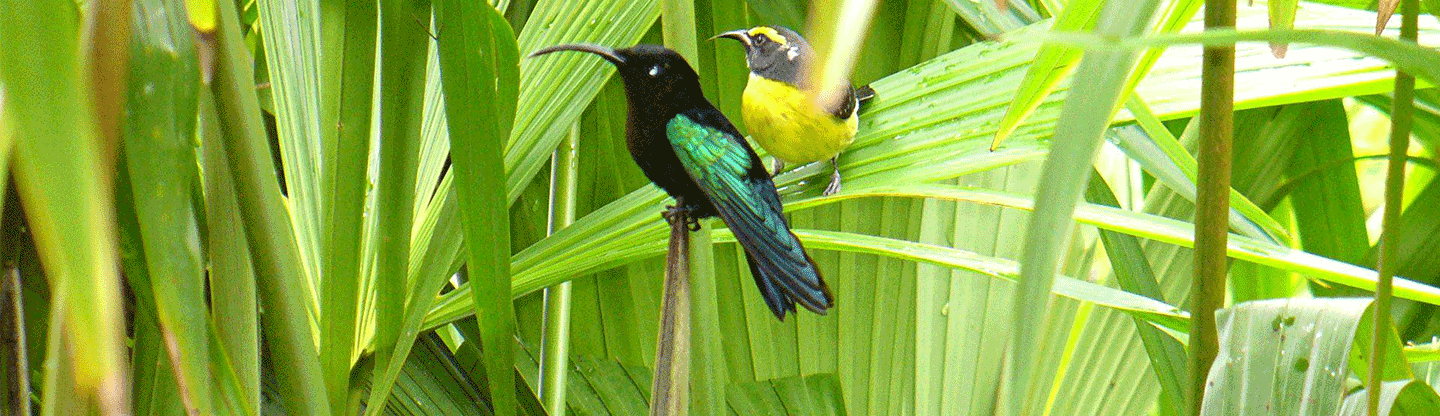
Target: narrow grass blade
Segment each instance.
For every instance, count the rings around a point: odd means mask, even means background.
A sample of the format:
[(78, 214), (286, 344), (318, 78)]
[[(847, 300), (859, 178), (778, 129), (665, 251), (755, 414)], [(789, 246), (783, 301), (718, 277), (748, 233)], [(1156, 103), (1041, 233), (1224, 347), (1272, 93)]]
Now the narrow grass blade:
[[(1143, 343), (1153, 371), (1161, 389), (1157, 406), (1161, 414), (1178, 414), (1179, 410), (1184, 408), (1184, 383), (1188, 375), (1184, 360), (1187, 352), (1179, 341), (1166, 336), (1160, 329), (1146, 325), (1141, 319), (1135, 319), (1136, 331)], [(1162, 302), (1167, 302), (1139, 241), (1135, 237), (1112, 231), (1102, 231), (1099, 236), (1113, 268), (1113, 272), (1122, 290)], [(1097, 174), (1093, 174), (1086, 192), (1086, 199), (1093, 204), (1118, 207), (1119, 202), (1103, 179)]]
[[(1016, 99), (1010, 103), (991, 143), (991, 150), (995, 149), (1019, 125), (1021, 120), (1034, 111), (1062, 80), (1070, 75), (1079, 62), (1082, 50), (1061, 45), (1044, 45), (1037, 53), (1016, 93)], [(1085, 31), (1093, 28), (1103, 2), (1091, 0), (1069, 2), (1059, 16), (1054, 19), (1050, 29), (1056, 31)]]
[[(1122, 132), (1116, 135), (1119, 139), (1118, 146), (1160, 181), (1193, 202), (1196, 198), (1198, 169), (1196, 159), (1161, 122), (1149, 107), (1135, 94), (1125, 103), (1127, 108), (1148, 137), (1141, 138)], [(1229, 221), (1230, 226), (1243, 235), (1288, 244), (1292, 239), (1282, 225), (1248, 197), (1233, 188), (1229, 193), (1233, 205)]]
[(240, 216), (245, 224), (245, 234), (250, 247), (262, 306), (266, 312), (261, 317), (261, 324), (281, 396), (288, 411), (294, 414), (328, 414), (329, 410), (304, 293), (293, 289), (307, 285), (292, 225), (281, 195), (252, 81), (253, 77), (249, 54), (242, 42), (235, 4), (221, 1), (219, 5), (219, 26), (214, 45), (216, 52), (213, 91), (228, 162), (234, 176)]
[(1344, 31), (1320, 29), (1301, 29), (1256, 31), (1224, 29), (1194, 34), (1155, 35), (1146, 37), (1104, 38), (1089, 34), (1052, 34), (1047, 41), (1068, 44), (1096, 50), (1130, 50), (1188, 44), (1198, 44), (1210, 46), (1226, 45), (1244, 42), (1282, 42), (1312, 44), (1347, 49), (1383, 59), (1392, 63), (1395, 67), (1431, 84), (1440, 82), (1440, 51), (1408, 42)]
[(504, 172), (501, 157), (504, 144), (501, 140), (512, 123), (515, 107), (512, 100), (516, 95), (519, 52), (508, 24), (500, 13), (488, 5), (457, 0), (448, 0), (437, 5), (437, 23), (447, 31), (439, 40), (440, 61), (447, 100), (446, 109), (459, 205), (466, 238), (466, 256), (473, 295), (484, 353), (486, 381), (496, 415), (515, 415), (517, 401), (513, 378), (515, 319), (509, 288), (510, 284), (508, 203), (503, 194)]
[[(229, 396), (231, 405), (244, 409), (259, 409), (261, 401), (260, 373), (261, 355), (260, 344), (259, 303), (257, 299), (257, 280), (235, 190), (233, 176), (229, 166), (217, 116), (213, 94), (207, 89), (199, 92), (201, 162), (205, 199), (205, 238), (211, 306), (210, 313), (215, 339), (211, 346), (211, 361), (222, 360), (234, 375), (233, 388), (236, 394)], [(216, 350), (223, 350), (225, 354), (216, 354)], [(223, 381), (217, 385), (231, 384)]]

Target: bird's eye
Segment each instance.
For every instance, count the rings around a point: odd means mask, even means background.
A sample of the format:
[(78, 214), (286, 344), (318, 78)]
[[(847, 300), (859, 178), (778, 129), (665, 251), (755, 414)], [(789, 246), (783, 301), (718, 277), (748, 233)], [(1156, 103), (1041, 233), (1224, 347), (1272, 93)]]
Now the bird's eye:
[(754, 40), (755, 44), (760, 45), (758, 44), (763, 44), (769, 41), (768, 37), (763, 35), (759, 36), (756, 36)]

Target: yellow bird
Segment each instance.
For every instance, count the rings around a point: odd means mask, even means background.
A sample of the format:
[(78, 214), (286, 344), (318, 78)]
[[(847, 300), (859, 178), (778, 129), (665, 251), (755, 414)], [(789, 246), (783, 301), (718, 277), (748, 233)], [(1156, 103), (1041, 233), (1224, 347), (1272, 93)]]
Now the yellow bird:
[(813, 49), (799, 34), (788, 28), (777, 26), (758, 26), (753, 28), (725, 32), (714, 37), (734, 39), (744, 44), (750, 74), (742, 99), (742, 119), (751, 136), (776, 159), (772, 174), (778, 174), (786, 163), (801, 164), (830, 159), (833, 171), (831, 180), (823, 195), (830, 195), (841, 190), (841, 176), (837, 164), (838, 155), (852, 143), (857, 130), (859, 103), (873, 97), (874, 93), (868, 86), (859, 88), (848, 87), (844, 98), (833, 108), (820, 108), (803, 91), (807, 86), (805, 69), (814, 55)]

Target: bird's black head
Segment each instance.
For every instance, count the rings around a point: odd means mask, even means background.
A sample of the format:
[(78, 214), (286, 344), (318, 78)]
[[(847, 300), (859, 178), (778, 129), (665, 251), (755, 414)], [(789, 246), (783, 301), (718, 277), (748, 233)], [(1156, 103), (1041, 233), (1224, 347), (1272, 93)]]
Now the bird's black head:
[[(662, 46), (644, 44), (629, 48), (615, 49), (597, 45), (579, 44), (568, 44), (548, 47), (532, 53), (532, 57), (559, 51), (575, 51), (591, 53), (600, 56), (615, 66), (624, 83), (627, 94), (633, 106), (645, 102), (679, 105), (689, 104), (697, 100), (704, 100), (697, 74), (680, 54)], [(637, 103), (635, 98), (640, 98), (641, 103)]]
[(779, 26), (758, 26), (753, 28), (737, 30), (723, 33), (714, 37), (734, 39), (741, 42), (746, 50), (747, 64), (752, 74), (775, 80), (797, 85), (801, 84), (800, 79), (803, 67), (813, 54), (813, 50), (806, 40), (793, 30)]

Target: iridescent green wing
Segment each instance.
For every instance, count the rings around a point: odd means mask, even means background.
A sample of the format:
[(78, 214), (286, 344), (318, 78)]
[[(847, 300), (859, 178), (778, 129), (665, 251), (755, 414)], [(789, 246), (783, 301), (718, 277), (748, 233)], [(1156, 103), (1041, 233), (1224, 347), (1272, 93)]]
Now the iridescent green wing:
[(689, 175), (707, 196), (751, 258), (753, 269), (761, 274), (756, 280), (765, 294), (767, 284), (779, 288), (788, 299), (777, 299), (766, 293), (770, 308), (783, 318), (783, 312), (776, 306), (786, 306), (792, 311), (794, 301), (809, 309), (821, 313), (832, 304), (832, 297), (799, 240), (791, 233), (782, 213), (781, 205), (773, 183), (752, 150), (716, 110), (692, 110), (678, 115), (667, 124), (667, 136), (679, 160)]

